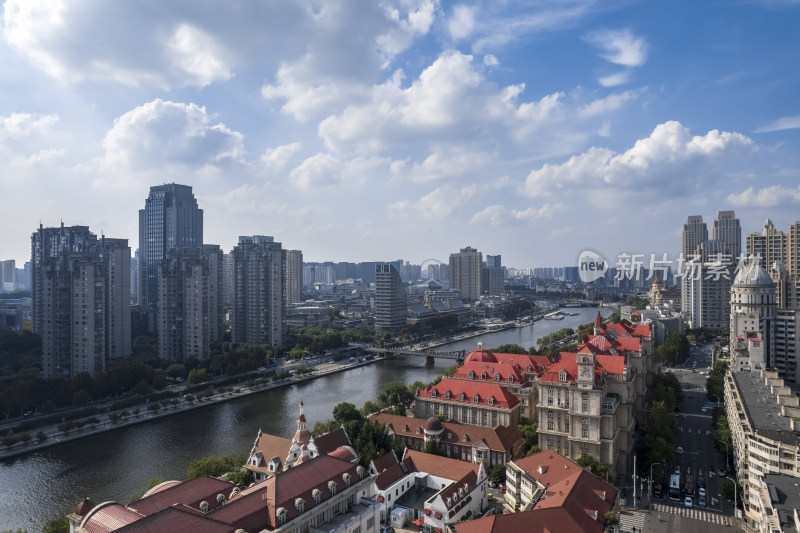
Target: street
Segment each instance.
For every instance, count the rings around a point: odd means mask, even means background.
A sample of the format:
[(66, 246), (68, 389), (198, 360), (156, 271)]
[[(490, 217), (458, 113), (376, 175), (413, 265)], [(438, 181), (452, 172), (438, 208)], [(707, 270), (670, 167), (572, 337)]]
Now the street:
[[(667, 466), (661, 488), (661, 497), (653, 499), (650, 510), (643, 514), (644, 519), (629, 521), (648, 523), (647, 531), (706, 531), (733, 525), (734, 505), (722, 497), (722, 484), (727, 481), (719, 474), (727, 472), (726, 454), (723, 444), (721, 453), (715, 446), (712, 422), (712, 409), (703, 409), (708, 400), (705, 390), (705, 384), (711, 364), (710, 344), (693, 347), (689, 358), (683, 368), (671, 370), (680, 381), (684, 396), (676, 416), (677, 435), (676, 452), (673, 463)], [(671, 501), (668, 496), (670, 475), (677, 472), (676, 468), (680, 468), (680, 487), (684, 489), (687, 474), (694, 476), (695, 488), (691, 500), (691, 508), (685, 505), (686, 495), (681, 492), (680, 501)], [(707, 491), (706, 506), (700, 506), (699, 487), (704, 485)], [(633, 531), (630, 527), (622, 531)]]

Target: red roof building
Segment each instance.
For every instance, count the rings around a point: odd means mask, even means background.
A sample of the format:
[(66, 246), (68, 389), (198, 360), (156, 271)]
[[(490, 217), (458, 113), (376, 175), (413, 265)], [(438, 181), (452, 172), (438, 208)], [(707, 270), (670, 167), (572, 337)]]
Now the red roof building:
[(418, 391), (415, 403), (415, 416), (426, 419), (441, 413), (445, 419), (453, 419), (463, 423), (488, 427), (516, 425), (519, 421), (521, 404), (515, 395), (495, 382), (482, 382), (447, 378), (435, 385), (431, 385)]

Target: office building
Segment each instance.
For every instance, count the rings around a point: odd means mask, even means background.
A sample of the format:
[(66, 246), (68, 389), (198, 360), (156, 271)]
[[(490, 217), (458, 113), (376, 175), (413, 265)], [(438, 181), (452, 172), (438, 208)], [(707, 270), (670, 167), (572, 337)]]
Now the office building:
[(303, 271), (303, 258), (302, 251), (298, 250), (283, 250), (285, 267), (284, 278), (284, 294), (285, 304), (288, 305), (302, 301)]
[(139, 279), (138, 272), (139, 265), (138, 263), (139, 251), (136, 250), (130, 262), (130, 280), (131, 306), (138, 306), (139, 291), (138, 280)]
[(223, 306), (230, 307), (233, 301), (233, 257), (232, 253), (223, 253), (222, 274), (222, 298)]
[(15, 260), (11, 259), (11, 260), (0, 261), (0, 292), (12, 292), (17, 290), (17, 272)]
[(283, 254), (281, 245), (270, 236), (239, 236), (239, 243), (233, 250), (233, 268), (234, 292), (231, 321), (232, 341), (274, 345), (283, 345), (283, 321), (285, 310), (283, 291), (284, 287), (284, 275)]
[(407, 314), (407, 306), (405, 288), (398, 272), (393, 265), (387, 263), (381, 264), (376, 264), (375, 324), (376, 329), (396, 332), (406, 326)]
[(475, 249), (470, 247), (466, 247), (459, 252), (450, 254), (449, 265), (450, 288), (459, 291), (462, 299), (466, 301), (479, 299), (481, 289), (481, 274), (482, 254)]
[(130, 355), (130, 250), (125, 239), (99, 239), (85, 226), (64, 227), (63, 222), (60, 228), (41, 228), (32, 235), (32, 292), (33, 330), (42, 337), (43, 371), (45, 376), (71, 377), (83, 371), (93, 375), (104, 370), (109, 359)]
[(152, 187), (145, 203), (145, 208), (139, 211), (139, 303), (143, 311), (148, 313), (148, 330), (156, 331), (156, 315), (158, 304), (159, 283), (158, 279), (159, 265), (170, 249), (201, 249), (203, 241), (203, 211), (199, 208), (190, 186), (173, 183)]

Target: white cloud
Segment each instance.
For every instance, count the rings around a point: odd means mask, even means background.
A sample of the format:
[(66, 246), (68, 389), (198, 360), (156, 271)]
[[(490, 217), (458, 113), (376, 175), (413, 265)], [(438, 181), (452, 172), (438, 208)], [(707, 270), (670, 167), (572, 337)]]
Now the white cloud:
[(202, 86), (208, 85), (216, 81), (229, 79), (232, 75), (228, 65), (232, 62), (230, 56), (220, 45), (212, 35), (200, 29), (189, 24), (180, 24), (167, 44), (168, 52), (172, 58), (174, 65), (185, 72), (193, 82), (192, 84)]
[(0, 141), (13, 139), (17, 139), (34, 134), (39, 134), (47, 132), (59, 119), (58, 115), (40, 115), (28, 113), (14, 113), (8, 116), (0, 116)]
[(288, 162), (301, 148), (301, 143), (297, 142), (280, 146), (266, 150), (261, 157), (262, 162), (269, 172), (279, 172), (284, 169)]
[(631, 31), (627, 30), (607, 30), (592, 32), (584, 37), (587, 42), (601, 50), (600, 56), (612, 63), (633, 67), (638, 67), (645, 63), (647, 55), (647, 45), (644, 38), (634, 35)]
[(558, 165), (547, 164), (529, 174), (524, 189), (530, 197), (548, 196), (564, 190), (580, 188), (584, 190), (597, 189), (620, 193), (646, 190), (655, 187), (674, 190), (681, 194), (689, 194), (689, 183), (698, 184), (701, 179), (713, 179), (713, 168), (708, 168), (714, 161), (724, 156), (734, 157), (748, 153), (752, 148), (752, 141), (742, 134), (713, 130), (702, 136), (691, 136), (688, 130), (675, 120), (657, 126), (649, 137), (637, 140), (633, 147), (619, 155), (608, 149), (594, 147)]
[(800, 186), (794, 188), (790, 188), (779, 185), (776, 185), (756, 190), (752, 186), (748, 188), (740, 193), (732, 193), (728, 195), (727, 201), (736, 207), (773, 207), (782, 204), (789, 203), (800, 202)]
[(491, 67), (498, 66), (500, 63), (496, 56), (495, 56), (491, 54), (486, 54), (484, 57), (483, 61), (484, 65)]
[(343, 165), (338, 159), (330, 154), (324, 153), (319, 153), (306, 159), (297, 167), (292, 170), (291, 177), (294, 183), (299, 187), (305, 189), (311, 189), (316, 187), (336, 185), (339, 182)]
[(600, 77), (598, 81), (602, 87), (613, 87), (621, 85), (627, 83), (630, 77), (630, 72), (619, 72), (611, 75)]
[(413, 202), (405, 200), (395, 202), (387, 207), (393, 213), (403, 216), (419, 217), (426, 219), (441, 219), (449, 217), (456, 211), (464, 207), (464, 204), (473, 198), (478, 190), (475, 184), (463, 187), (441, 186)]
[(579, 117), (590, 117), (618, 109), (626, 102), (636, 97), (636, 91), (627, 91), (622, 93), (614, 93), (604, 98), (597, 99), (587, 104), (578, 110)]
[(127, 112), (115, 120), (113, 128), (106, 134), (103, 145), (106, 151), (106, 162), (111, 165), (124, 165), (133, 169), (156, 168), (165, 165), (180, 165), (192, 167), (202, 167), (206, 165), (224, 165), (240, 161), (243, 153), (243, 136), (220, 123), (213, 123), (213, 117), (208, 115), (205, 108), (197, 105), (156, 99)]
[(454, 6), (452, 15), (447, 24), (450, 35), (453, 40), (460, 40), (469, 36), (473, 31), (475, 27), (475, 18), (477, 11), (477, 7), (461, 4)]
[(800, 116), (787, 116), (776, 120), (758, 128), (754, 131), (757, 133), (771, 132), (792, 129), (800, 129)]
[(540, 207), (529, 207), (523, 210), (510, 208), (502, 205), (492, 205), (488, 206), (474, 215), (470, 220), (470, 224), (482, 226), (507, 226), (512, 225), (527, 224), (544, 219), (551, 218), (558, 210), (563, 207), (559, 204), (545, 204)]
[(434, 148), (433, 152), (424, 161), (409, 166), (408, 161), (394, 161), (392, 165), (392, 175), (399, 179), (422, 183), (457, 178), (477, 172), (490, 160), (491, 154), (471, 149), (472, 148), (443, 144)]

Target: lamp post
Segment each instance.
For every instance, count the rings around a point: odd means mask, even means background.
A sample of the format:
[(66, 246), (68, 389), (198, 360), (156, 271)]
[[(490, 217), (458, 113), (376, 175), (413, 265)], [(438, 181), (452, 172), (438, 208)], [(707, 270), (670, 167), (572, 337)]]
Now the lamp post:
[[(663, 464), (661, 463), (652, 463), (650, 469), (649, 489), (648, 496), (648, 501), (651, 505), (652, 502), (653, 484), (653, 467), (657, 464)], [(664, 466), (666, 466), (665, 463)]]
[(735, 478), (725, 478), (732, 481), (734, 485), (734, 517), (738, 519), (738, 515), (737, 511), (738, 507), (737, 496), (737, 482)]
[(719, 440), (717, 441), (721, 443), (725, 446), (726, 450), (726, 473), (729, 468), (728, 451), (727, 443), (721, 440)]

